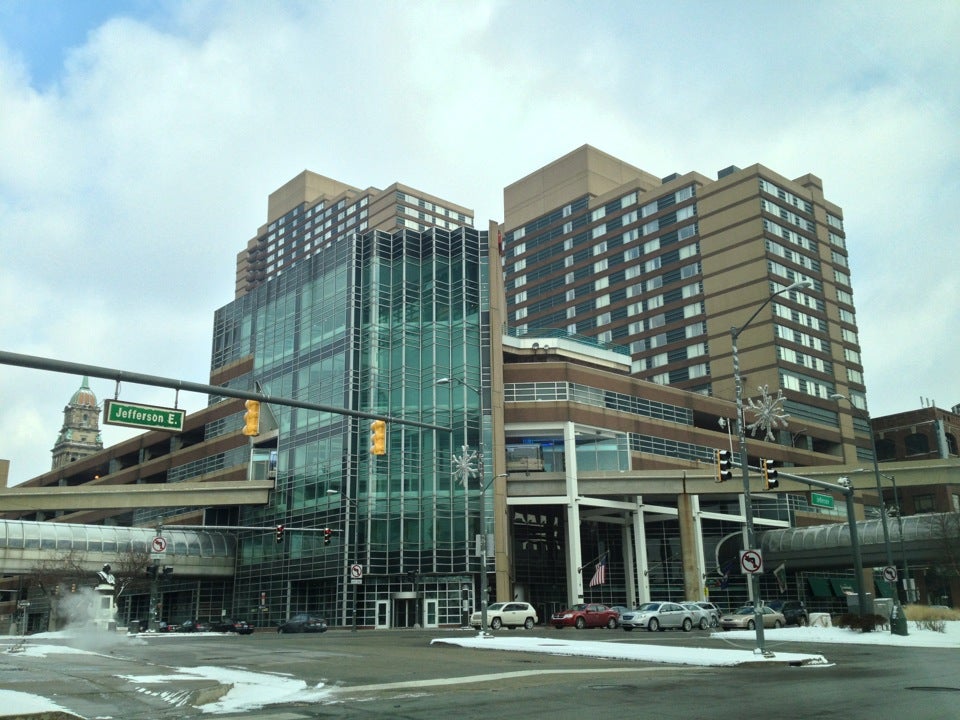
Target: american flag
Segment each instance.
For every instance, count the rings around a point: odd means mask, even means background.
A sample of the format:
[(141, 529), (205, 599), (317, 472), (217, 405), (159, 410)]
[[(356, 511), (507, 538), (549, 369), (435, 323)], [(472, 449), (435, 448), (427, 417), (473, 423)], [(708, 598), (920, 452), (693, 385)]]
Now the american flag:
[(606, 556), (599, 561), (597, 565), (593, 576), (589, 583), (589, 587), (592, 587), (604, 584), (606, 580), (606, 569), (607, 565)]

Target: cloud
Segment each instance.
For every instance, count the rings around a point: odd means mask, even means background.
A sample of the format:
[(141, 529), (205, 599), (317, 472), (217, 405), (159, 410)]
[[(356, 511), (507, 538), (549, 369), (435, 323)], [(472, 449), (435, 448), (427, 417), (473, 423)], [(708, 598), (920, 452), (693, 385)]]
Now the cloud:
[[(948, 369), (958, 304), (948, 275), (952, 230), (947, 224), (958, 183), (958, 9), (948, 4), (811, 5), (678, 3), (666, 9), (616, 2), (507, 3), (503, 2), (217, 3), (183, 2), (155, 7), (135, 5), (68, 37), (62, 68), (48, 81), (34, 82), (30, 45), (0, 43), (0, 157), (16, 160), (0, 163), (0, 297), (9, 311), (0, 316), (3, 349), (206, 383), (214, 310), (233, 299), (235, 256), (266, 219), (266, 195), (306, 168), (363, 188), (402, 182), (475, 209), (479, 226), (502, 217), (502, 188), (586, 142), (657, 175), (761, 163), (789, 177), (811, 172), (823, 178), (827, 197), (844, 208), (872, 412), (910, 410), (919, 394), (960, 403), (960, 383)], [(0, 367), (0, 456), (9, 458), (15, 483), (46, 470), (64, 407), (80, 378)], [(125, 386), (123, 399), (170, 405), (170, 393)], [(112, 382), (93, 382), (98, 397), (113, 396)], [(206, 398), (185, 395), (180, 406), (199, 408)], [(131, 431), (104, 428), (108, 444)]]

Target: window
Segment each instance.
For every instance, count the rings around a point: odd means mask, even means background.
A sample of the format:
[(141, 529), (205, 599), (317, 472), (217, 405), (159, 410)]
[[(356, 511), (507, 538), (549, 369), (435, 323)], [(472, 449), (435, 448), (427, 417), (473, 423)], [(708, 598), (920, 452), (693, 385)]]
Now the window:
[(663, 286), (663, 280), (662, 276), (656, 276), (646, 281), (646, 287), (647, 293), (660, 288)]
[(594, 290), (599, 291), (605, 289), (609, 287), (609, 277), (604, 276), (597, 279), (594, 283)]
[(659, 221), (655, 219), (643, 225), (641, 231), (642, 235), (647, 235), (651, 233), (656, 232), (659, 228)]
[(526, 263), (525, 259), (521, 259), (514, 263), (513, 272), (519, 272), (526, 268)]
[[(610, 302), (610, 298), (609, 294), (597, 297), (595, 301), (595, 307), (599, 309), (603, 307), (609, 306)], [(609, 322), (609, 320), (606, 321)]]
[(697, 323), (685, 327), (685, 337), (688, 339), (699, 336), (704, 334), (704, 330), (703, 323)]
[(935, 511), (935, 499), (933, 494), (926, 494), (924, 495), (918, 495), (914, 496), (914, 511), (916, 514), (931, 513)]
[(644, 254), (648, 254), (657, 250), (660, 249), (660, 241), (659, 237), (654, 239), (646, 242), (643, 246), (643, 250)]
[(706, 354), (706, 343), (698, 343), (687, 347), (687, 359), (701, 356)]
[(514, 299), (515, 303), (524, 303), (527, 299), (527, 291), (521, 291), (515, 295)]
[(608, 330), (602, 332), (597, 335), (597, 339), (599, 343), (608, 343), (612, 342), (613, 338), (612, 331)]
[(653, 328), (661, 327), (665, 325), (665, 314), (659, 314), (649, 318), (648, 322), (648, 326), (652, 329)]
[(668, 342), (666, 333), (662, 333), (648, 338), (648, 343), (651, 350), (656, 348), (665, 346)]
[(566, 256), (564, 259), (564, 267), (573, 267), (574, 263), (574, 257), (572, 256)]
[(635, 302), (627, 305), (627, 312), (628, 316), (633, 316), (641, 314), (643, 311), (642, 302)]
[(655, 295), (657, 296), (652, 296), (647, 299), (647, 310), (653, 310), (662, 307), (664, 304), (664, 295)]
[(658, 256), (649, 260), (644, 263), (644, 272), (651, 272), (658, 269), (662, 267), (661, 257)]
[(577, 333), (577, 327), (576, 323), (571, 323), (566, 326), (567, 333), (571, 335), (576, 335)]
[(568, 319), (572, 319), (576, 317), (576, 308), (571, 306), (566, 309), (566, 318)]
[(628, 328), (628, 333), (632, 335), (638, 334), (642, 333), (644, 329), (644, 325), (642, 320), (629, 323)]
[(595, 221), (605, 217), (606, 212), (605, 207), (599, 207), (591, 212), (590, 219), (591, 221)]
[(628, 298), (637, 297), (642, 294), (642, 284), (639, 283), (628, 286), (625, 291), (625, 296)]
[(608, 258), (604, 258), (594, 263), (593, 268), (595, 273), (600, 273), (607, 270), (608, 266)]
[(524, 253), (526, 249), (525, 243), (519, 243), (514, 246), (513, 253), (514, 256), (518, 256)]
[(655, 201), (645, 205), (641, 208), (640, 215), (645, 218), (657, 212), (657, 202)]
[(515, 313), (515, 320), (518, 321), (527, 317), (527, 308), (519, 308)]
[(638, 259), (640, 255), (640, 251), (639, 247), (631, 247), (624, 251), (623, 256), (624, 262), (628, 262), (632, 260)]
[(655, 355), (648, 358), (649, 366), (652, 368), (660, 367), (668, 363), (668, 353), (661, 353), (656, 355)]
[(700, 283), (693, 283), (686, 285), (682, 288), (682, 296), (684, 299), (698, 295), (700, 292)]
[(681, 278), (686, 279), (694, 276), (699, 273), (699, 263), (693, 263), (695, 264), (688, 265), (681, 268)]
[[(564, 251), (571, 251), (573, 248), (573, 239), (571, 238), (564, 239), (563, 248)], [(572, 230), (572, 223), (568, 223), (567, 225), (570, 225), (570, 229), (568, 231), (566, 224), (564, 227), (564, 233), (571, 232)]]
[(707, 369), (707, 365), (704, 363), (689, 366), (688, 371), (688, 377), (692, 379), (706, 376), (708, 374)]
[(593, 228), (591, 232), (594, 239), (603, 236), (607, 231), (606, 224), (604, 223)]
[(575, 289), (568, 289), (565, 294), (565, 298), (567, 302), (571, 302), (575, 300), (575, 296), (576, 292)]
[(697, 253), (697, 245), (695, 244), (685, 246), (681, 247), (678, 252), (678, 256), (680, 260), (686, 259), (695, 256)]
[(632, 279), (637, 277), (642, 274), (641, 268), (638, 264), (637, 266), (630, 266), (625, 269), (625, 279)]
[(610, 313), (608, 312), (606, 313), (602, 313), (596, 317), (596, 326), (599, 327), (610, 323), (611, 317)]

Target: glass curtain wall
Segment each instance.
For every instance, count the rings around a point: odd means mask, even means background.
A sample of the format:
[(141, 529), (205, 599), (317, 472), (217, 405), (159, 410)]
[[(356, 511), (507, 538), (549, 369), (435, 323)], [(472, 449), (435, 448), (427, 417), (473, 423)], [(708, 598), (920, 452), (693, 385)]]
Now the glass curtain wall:
[[(260, 384), (265, 393), (391, 418), (387, 426), (388, 453), (379, 457), (369, 453), (370, 418), (271, 405), (279, 425), (276, 489), (270, 506), (244, 510), (241, 525), (265, 527), (284, 524), (283, 543), (271, 532), (247, 532), (241, 539), (235, 588), (238, 608), (257, 607), (261, 624), (272, 623), (298, 611), (321, 614), (332, 624), (350, 623), (356, 608), (358, 624), (413, 624), (429, 613), (439, 623), (461, 623), (461, 587), (477, 573), (478, 564), (467, 541), (479, 526), (478, 484), (465, 491), (452, 476), (452, 455), (463, 444), (478, 446), (481, 398), (460, 385), (437, 385), (438, 378), (455, 377), (486, 392), (488, 347), (486, 234), (472, 229), (372, 232), (338, 242), (216, 313), (214, 367), (253, 355), (253, 374), (234, 383)], [(362, 566), (361, 587), (349, 583), (349, 566)], [(398, 422), (409, 421), (451, 428), (452, 433)]]

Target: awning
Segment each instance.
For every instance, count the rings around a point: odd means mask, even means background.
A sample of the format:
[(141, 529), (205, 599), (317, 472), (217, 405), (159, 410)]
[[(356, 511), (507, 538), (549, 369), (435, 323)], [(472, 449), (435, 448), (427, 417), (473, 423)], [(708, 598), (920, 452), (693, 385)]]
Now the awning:
[(875, 581), (878, 593), (878, 597), (887, 598), (892, 598), (896, 596), (896, 590), (885, 580), (877, 578)]
[(825, 598), (832, 597), (833, 593), (829, 581), (825, 578), (808, 576), (806, 579), (810, 587), (812, 593), (814, 597), (820, 597)]
[(833, 594), (837, 597), (845, 597), (849, 594), (855, 593), (856, 588), (855, 588), (853, 580), (833, 578), (830, 579), (830, 584), (833, 590)]

